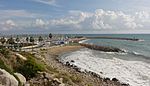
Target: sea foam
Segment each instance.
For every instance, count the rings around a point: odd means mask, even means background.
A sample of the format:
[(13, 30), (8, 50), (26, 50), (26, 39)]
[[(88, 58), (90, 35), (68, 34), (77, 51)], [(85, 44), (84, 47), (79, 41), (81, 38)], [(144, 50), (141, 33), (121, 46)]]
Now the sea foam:
[(132, 86), (150, 86), (150, 64), (142, 62), (143, 61), (128, 61), (124, 60), (114, 57), (112, 59), (104, 58), (106, 57), (101, 57), (98, 55), (93, 55), (92, 50), (88, 49), (82, 49), (84, 50), (77, 51), (67, 55), (68, 54), (66, 54), (61, 57), (61, 61), (65, 63), (65, 62), (73, 60), (76, 62), (72, 63), (73, 64), (77, 66), (83, 70), (90, 71), (94, 72), (98, 74), (102, 77), (107, 77), (111, 78), (111, 79), (115, 77), (116, 78), (121, 82), (130, 84)]

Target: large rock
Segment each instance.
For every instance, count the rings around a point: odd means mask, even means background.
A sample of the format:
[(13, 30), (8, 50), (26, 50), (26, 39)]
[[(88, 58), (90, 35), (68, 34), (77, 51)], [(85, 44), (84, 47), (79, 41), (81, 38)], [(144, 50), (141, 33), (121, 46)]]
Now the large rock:
[(22, 74), (18, 73), (14, 73), (19, 79), (22, 85), (25, 85), (26, 83), (26, 79)]
[(3, 69), (0, 69), (0, 86), (18, 86), (18, 82), (15, 77)]

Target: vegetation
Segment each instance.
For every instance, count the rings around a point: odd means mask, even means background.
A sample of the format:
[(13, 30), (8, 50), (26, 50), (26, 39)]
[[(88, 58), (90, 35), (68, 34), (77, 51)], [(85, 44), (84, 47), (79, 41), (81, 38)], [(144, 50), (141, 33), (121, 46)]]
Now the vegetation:
[(30, 38), (30, 42), (34, 43), (34, 41), (35, 41), (33, 37), (31, 36)]
[(17, 67), (17, 71), (24, 75), (27, 79), (29, 79), (33, 77), (35, 77), (39, 70), (40, 71), (44, 71), (45, 69), (44, 65), (37, 62), (35, 58), (34, 60), (35, 57), (31, 54), (23, 52), (21, 52), (21, 54), (26, 56), (27, 57), (27, 61), (23, 62), (25, 63), (23, 64), (18, 68)]
[(4, 55), (5, 58), (9, 58), (9, 50), (8, 50), (3, 47), (0, 48), (0, 53)]
[[(30, 39), (30, 43), (31, 41), (33, 46), (35, 40), (34, 39), (31, 35)], [(32, 50), (33, 52), (33, 48), (32, 46)]]
[(7, 42), (9, 44), (14, 44), (15, 43), (13, 37), (12, 37), (8, 39)]
[(13, 74), (12, 70), (8, 67), (6, 66), (4, 62), (0, 59), (0, 68), (4, 69), (8, 72), (12, 74)]
[(17, 43), (16, 47), (20, 50), (19, 48), (21, 47), (19, 43), (20, 41), (19, 37), (17, 36), (16, 40), (15, 40)]
[(6, 41), (6, 40), (3, 36), (0, 40), (0, 41), (3, 45)]
[(50, 32), (49, 37), (51, 39), (53, 37), (51, 33)]
[(29, 40), (29, 37), (26, 37), (26, 41), (28, 44)]
[(38, 40), (39, 42), (43, 41), (42, 35), (41, 37), (40, 35)]

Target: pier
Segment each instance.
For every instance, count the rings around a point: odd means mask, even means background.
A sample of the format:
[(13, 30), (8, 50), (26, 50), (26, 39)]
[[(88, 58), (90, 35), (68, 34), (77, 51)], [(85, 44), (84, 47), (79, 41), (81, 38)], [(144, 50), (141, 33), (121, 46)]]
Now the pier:
[(110, 39), (123, 40), (128, 40), (135, 41), (139, 41), (141, 39), (133, 38), (127, 38), (119, 37), (115, 37), (103, 36), (88, 36), (90, 37), (86, 37), (84, 38), (91, 39)]

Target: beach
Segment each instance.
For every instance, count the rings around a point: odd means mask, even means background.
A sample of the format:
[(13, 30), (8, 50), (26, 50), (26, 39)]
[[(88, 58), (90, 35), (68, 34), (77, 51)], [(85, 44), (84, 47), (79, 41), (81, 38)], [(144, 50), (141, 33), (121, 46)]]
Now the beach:
[[(85, 47), (83, 47), (79, 45), (75, 45), (71, 46), (67, 45), (68, 46), (62, 46), (50, 48), (44, 52), (43, 51), (39, 52), (41, 54), (39, 55), (44, 55), (45, 60), (43, 60), (47, 63), (46, 64), (54, 68), (54, 69), (58, 69), (56, 70), (60, 72), (58, 73), (65, 74), (66, 74), (72, 77), (72, 76), (76, 77), (75, 79), (69, 82), (67, 82), (68, 84), (68, 86), (122, 86), (120, 82), (116, 81), (113, 81), (107, 78), (104, 78), (104, 79), (95, 75), (92, 73), (87, 73), (78, 71), (72, 67), (68, 66), (67, 66), (61, 62), (60, 61), (60, 57), (64, 55), (64, 54), (68, 54), (72, 52), (77, 51), (84, 48)], [(57, 74), (56, 72), (56, 74), (54, 73), (56, 76)], [(62, 77), (64, 76), (59, 76)], [(122, 85), (125, 86), (127, 85)]]

